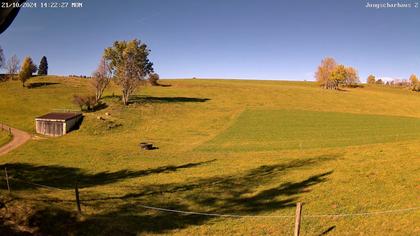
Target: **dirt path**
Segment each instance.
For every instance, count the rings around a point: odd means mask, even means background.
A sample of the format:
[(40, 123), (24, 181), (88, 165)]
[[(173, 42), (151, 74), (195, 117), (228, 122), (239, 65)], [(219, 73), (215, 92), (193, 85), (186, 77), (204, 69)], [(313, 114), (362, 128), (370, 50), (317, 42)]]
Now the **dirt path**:
[[(8, 143), (0, 147), (0, 156), (5, 154), (16, 148), (17, 148), (25, 143), (30, 139), (31, 139), (31, 135), (29, 133), (13, 128), (10, 127), (11, 131), (13, 135), (13, 140)], [(4, 129), (7, 130), (9, 129), (9, 126), (3, 125)]]

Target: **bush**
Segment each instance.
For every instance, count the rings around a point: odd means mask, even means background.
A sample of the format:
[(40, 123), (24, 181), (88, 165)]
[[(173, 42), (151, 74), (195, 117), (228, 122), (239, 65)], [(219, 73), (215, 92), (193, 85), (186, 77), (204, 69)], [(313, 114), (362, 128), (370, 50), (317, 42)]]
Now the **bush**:
[(159, 86), (160, 84), (158, 83), (159, 77), (159, 75), (157, 73), (153, 73), (149, 75), (149, 81), (152, 86)]
[(367, 84), (375, 84), (376, 83), (376, 79), (374, 75), (369, 75), (367, 79)]
[(74, 95), (73, 98), (73, 103), (79, 106), (82, 111), (93, 111), (95, 107), (97, 104), (95, 96), (84, 96)]
[(418, 82), (418, 83), (412, 86), (412, 90), (418, 92), (420, 92), (420, 82)]

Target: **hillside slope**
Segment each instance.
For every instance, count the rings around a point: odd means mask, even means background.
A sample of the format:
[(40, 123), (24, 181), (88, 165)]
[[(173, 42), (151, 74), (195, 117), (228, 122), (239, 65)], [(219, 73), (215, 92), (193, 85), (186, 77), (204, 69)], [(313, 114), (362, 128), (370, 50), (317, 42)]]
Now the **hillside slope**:
[[(420, 94), (406, 90), (376, 86), (328, 92), (309, 82), (217, 80), (162, 80), (171, 87), (141, 87), (129, 106), (123, 107), (119, 100), (119, 89), (113, 84), (106, 92), (104, 100), (107, 106), (103, 109), (92, 113), (86, 113), (80, 129), (58, 138), (37, 138), (0, 158), (1, 168), (7, 167), (12, 179), (35, 183), (36, 185), (12, 182), (13, 193), (34, 205), (33, 215), (43, 215), (35, 221), (50, 228), (36, 228), (41, 233), (61, 232), (80, 233), (90, 235), (99, 233), (124, 235), (135, 232), (142, 234), (230, 234), (234, 235), (291, 234), (294, 219), (270, 218), (223, 218), (176, 214), (145, 209), (142, 204), (179, 210), (226, 214), (249, 215), (293, 215), (295, 202), (304, 201), (304, 215), (353, 213), (418, 207), (420, 190), (418, 183), (420, 156), (419, 134)], [(55, 109), (78, 109), (71, 101), (74, 94), (87, 94), (90, 89), (87, 79), (71, 79), (63, 77), (48, 76), (34, 78), (29, 82), (34, 84), (31, 89), (22, 88), (16, 81), (0, 83), (0, 122), (34, 133), (34, 118)], [(304, 218), (302, 229), (304, 235), (318, 235), (333, 227), (329, 235), (358, 234), (379, 235), (385, 232), (394, 235), (415, 235), (420, 231), (415, 222), (420, 221), (420, 212), (410, 211), (399, 214), (386, 214), (369, 217)], [(74, 185), (78, 180), (85, 217), (74, 219)], [(145, 141), (154, 143), (159, 149), (151, 151), (140, 150), (138, 144)], [(37, 207), (39, 201), (50, 204), (47, 211), (44, 205)], [(284, 141), (291, 141), (295, 144), (279, 146)], [(327, 130), (323, 129), (323, 122), (328, 122)], [(347, 142), (338, 142), (339, 138), (347, 138)], [(362, 139), (376, 140), (372, 142), (357, 141)], [(47, 190), (39, 185), (54, 187)], [(58, 211), (62, 217), (56, 217)]]

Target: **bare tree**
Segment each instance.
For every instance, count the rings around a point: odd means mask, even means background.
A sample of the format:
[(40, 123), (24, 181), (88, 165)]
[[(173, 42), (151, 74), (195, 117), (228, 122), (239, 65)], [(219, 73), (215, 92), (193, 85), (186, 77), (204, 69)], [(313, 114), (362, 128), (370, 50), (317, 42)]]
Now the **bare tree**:
[(14, 78), (14, 77), (18, 72), (20, 68), (20, 62), (17, 56), (18, 55), (14, 55), (10, 58), (9, 58), (6, 64), (6, 71), (8, 75), (10, 78)]
[(102, 57), (99, 64), (97, 69), (96, 70), (92, 75), (91, 84), (92, 86), (95, 90), (95, 99), (97, 103), (102, 97), (104, 91), (109, 84), (111, 80), (111, 73), (109, 65), (106, 60)]

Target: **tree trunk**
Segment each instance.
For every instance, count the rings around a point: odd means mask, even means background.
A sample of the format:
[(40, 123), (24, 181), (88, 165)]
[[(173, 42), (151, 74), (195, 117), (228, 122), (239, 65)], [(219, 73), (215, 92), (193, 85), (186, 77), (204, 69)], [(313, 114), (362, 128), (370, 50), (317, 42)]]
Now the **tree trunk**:
[(124, 105), (128, 105), (128, 99), (129, 95), (125, 93), (123, 93), (122, 97), (123, 103)]

